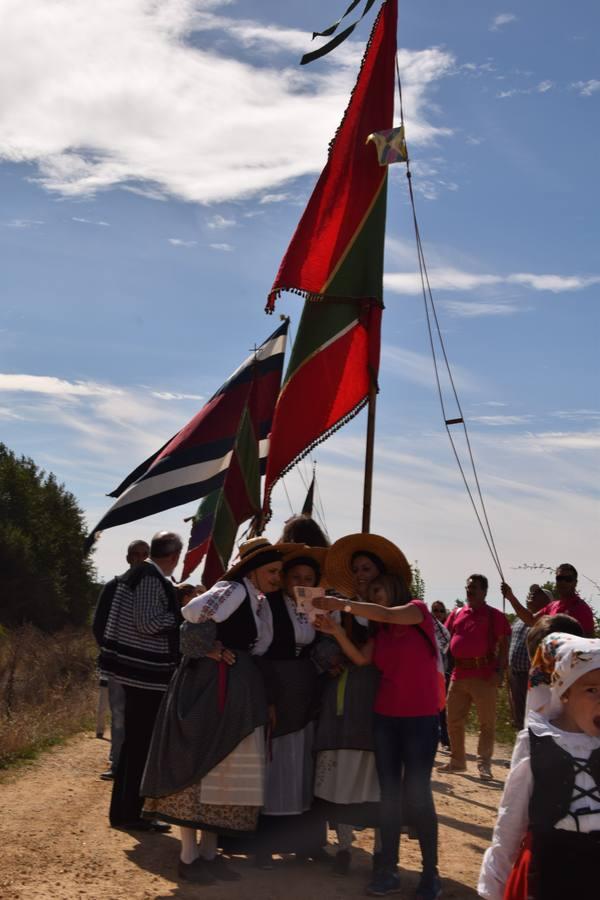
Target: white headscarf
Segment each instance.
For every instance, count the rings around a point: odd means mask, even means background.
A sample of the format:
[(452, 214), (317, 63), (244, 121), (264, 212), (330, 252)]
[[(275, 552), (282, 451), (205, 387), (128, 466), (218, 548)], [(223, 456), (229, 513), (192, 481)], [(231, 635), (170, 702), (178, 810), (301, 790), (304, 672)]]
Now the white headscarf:
[(533, 658), (529, 678), (528, 712), (535, 712), (550, 720), (559, 715), (561, 708), (560, 698), (578, 679), (589, 672), (600, 668), (600, 639), (593, 639), (557, 632), (553, 632), (542, 640)]

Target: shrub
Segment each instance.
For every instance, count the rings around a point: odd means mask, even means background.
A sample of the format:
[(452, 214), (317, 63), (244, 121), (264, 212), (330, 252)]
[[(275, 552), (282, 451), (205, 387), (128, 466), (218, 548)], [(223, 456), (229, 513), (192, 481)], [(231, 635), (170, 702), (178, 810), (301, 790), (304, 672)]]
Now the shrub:
[(45, 634), (30, 624), (11, 630), (4, 629), (0, 635), (0, 769), (20, 757), (25, 757), (91, 724), (97, 692), (95, 661), (97, 649), (88, 629), (69, 628), (55, 634)]

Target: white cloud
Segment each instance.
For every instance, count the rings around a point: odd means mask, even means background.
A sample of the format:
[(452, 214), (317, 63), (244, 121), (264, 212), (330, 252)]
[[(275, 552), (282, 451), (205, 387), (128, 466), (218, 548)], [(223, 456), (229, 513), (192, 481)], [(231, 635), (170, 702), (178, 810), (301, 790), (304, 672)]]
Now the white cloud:
[(498, 30), (504, 26), (517, 21), (518, 17), (512, 13), (502, 13), (495, 16), (490, 25), (488, 30), (494, 31)]
[[(52, 376), (0, 375), (0, 391), (11, 393), (11, 411), (24, 420), (35, 424), (36, 433), (43, 434), (45, 427), (60, 435), (60, 446), (68, 449), (68, 457), (77, 460), (76, 473), (94, 470), (96, 490), (101, 495), (112, 488), (132, 469), (186, 424), (197, 411), (203, 396), (174, 391), (168, 392), (152, 391), (145, 387), (137, 388), (83, 381), (66, 381)], [(171, 403), (164, 400), (176, 400), (181, 402)]]
[(132, 185), (122, 184), (121, 189), (143, 197), (147, 199), (156, 200), (165, 202), (168, 198), (164, 191), (162, 191), (157, 188), (143, 187)]
[(52, 376), (43, 376), (23, 374), (0, 374), (0, 392), (26, 392), (52, 395), (58, 397), (93, 396), (114, 396), (122, 393), (121, 389), (93, 382), (77, 381), (72, 382)]
[[(486, 274), (479, 274), (462, 271), (451, 267), (439, 267), (428, 270), (429, 279), (432, 289), (454, 291), (473, 290), (483, 286), (498, 284), (503, 280), (501, 276)], [(421, 280), (419, 272), (404, 272), (400, 273), (386, 273), (384, 277), (384, 284), (387, 289), (400, 294), (413, 294), (421, 292)]]
[(0, 407), (0, 420), (19, 420), (24, 417), (16, 413), (11, 409), (7, 407)]
[(586, 81), (580, 81), (572, 83), (571, 87), (575, 88), (581, 96), (590, 96), (600, 90), (600, 80), (594, 79)]
[(228, 228), (236, 225), (236, 220), (233, 218), (227, 218), (219, 214), (216, 214), (207, 220), (207, 224), (210, 229), (218, 230)]
[[(395, 346), (383, 344), (381, 350), (381, 364), (384, 371), (424, 387), (435, 388), (436, 384), (432, 356), (427, 353), (422, 354), (411, 350)], [(472, 375), (463, 367), (454, 364), (450, 360), (453, 379), (457, 389), (468, 391), (483, 386), (482, 379)], [(447, 384), (447, 374), (444, 366), (440, 366), (439, 372), (443, 387)]]
[(507, 276), (505, 280), (509, 283), (526, 285), (536, 290), (558, 293), (566, 291), (578, 290), (586, 288), (594, 285), (600, 283), (600, 276), (580, 276), (538, 275), (527, 273), (518, 273)]
[(218, 251), (229, 252), (233, 251), (233, 246), (228, 243), (211, 243), (209, 246), (213, 249)]
[(198, 242), (194, 240), (186, 240), (178, 238), (169, 238), (168, 241), (171, 245), (189, 248), (195, 246)]
[(523, 424), (531, 421), (531, 415), (496, 415), (494, 416), (472, 416), (469, 421), (473, 422), (477, 422), (481, 424), (495, 427), (502, 426), (507, 426)]
[(465, 318), (470, 318), (486, 316), (504, 316), (513, 315), (522, 312), (524, 307), (515, 304), (505, 303), (483, 302), (455, 301), (443, 301), (441, 305), (451, 316)]
[[(440, 291), (469, 291), (505, 283), (522, 285), (538, 291), (549, 291), (555, 293), (584, 289), (600, 282), (600, 276), (566, 276), (550, 274), (516, 273), (504, 276), (500, 275), (468, 272), (449, 266), (428, 268), (429, 279), (432, 289)], [(384, 285), (390, 291), (401, 294), (417, 294), (421, 292), (421, 281), (419, 272), (401, 272), (384, 274)], [(456, 305), (455, 314), (469, 314)], [(477, 314), (483, 314), (480, 310)]]
[(86, 218), (73, 216), (72, 220), (76, 222), (86, 224), (100, 226), (109, 227), (110, 223), (102, 220), (91, 220)]
[(544, 449), (596, 451), (600, 450), (600, 431), (595, 432), (551, 432), (539, 433), (533, 436), (536, 443)]
[(6, 227), (16, 228), (20, 229), (24, 229), (36, 226), (42, 225), (45, 223), (41, 220), (16, 218), (8, 222), (2, 224)]
[(550, 80), (544, 80), (535, 85), (527, 88), (515, 88), (499, 92), (496, 94), (497, 98), (502, 99), (508, 98), (519, 95), (544, 94), (551, 90), (555, 87), (555, 83)]
[(197, 400), (202, 400), (204, 399), (203, 395), (184, 393), (161, 391), (163, 392), (152, 391), (151, 395), (159, 399), (166, 400), (186, 400), (190, 399)]
[(274, 203), (285, 202), (292, 199), (292, 194), (284, 192), (280, 192), (278, 193), (272, 193), (263, 195), (260, 200), (260, 204), (269, 204)]
[(581, 421), (587, 420), (592, 421), (600, 420), (600, 410), (586, 409), (577, 409), (573, 410), (562, 410), (552, 413), (552, 415), (558, 418), (570, 420)]
[[(37, 164), (39, 183), (62, 196), (87, 196), (105, 188), (121, 187), (163, 200), (165, 194), (202, 204), (273, 192), (291, 180), (323, 168), (328, 142), (338, 125), (353, 84), (364, 41), (348, 41), (324, 71), (298, 69), (298, 52), (310, 46), (310, 36), (302, 32), (213, 14), (215, 9), (228, 5), (214, 0), (168, 0), (160, 4), (139, 0), (109, 0), (83, 8), (79, 0), (60, 0), (49, 7), (38, 0), (5, 0), (0, 38), (0, 76), (11, 88), (0, 96), (0, 159)], [(454, 60), (450, 53), (434, 48), (420, 51), (401, 51), (398, 58), (405, 77), (405, 91), (412, 145), (428, 142), (451, 132), (430, 122), (429, 86), (451, 72)], [(260, 47), (260, 65), (234, 58), (239, 45)], [(284, 55), (265, 67), (264, 46)], [(191, 33), (203, 31), (201, 46), (189, 42)]]

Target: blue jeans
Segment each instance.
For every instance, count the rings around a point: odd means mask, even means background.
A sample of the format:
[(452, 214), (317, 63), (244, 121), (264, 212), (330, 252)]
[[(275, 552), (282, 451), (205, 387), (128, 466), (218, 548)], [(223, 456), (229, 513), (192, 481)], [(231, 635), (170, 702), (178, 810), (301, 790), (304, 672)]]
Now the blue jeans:
[(424, 876), (430, 878), (437, 874), (437, 820), (431, 786), (431, 774), (439, 737), (439, 719), (437, 715), (417, 717), (393, 717), (374, 714), (374, 737), (376, 765), (381, 789), (381, 839), (382, 847), (381, 866), (389, 871), (395, 871), (399, 856), (400, 833), (403, 816), (414, 826), (417, 833), (422, 855)]

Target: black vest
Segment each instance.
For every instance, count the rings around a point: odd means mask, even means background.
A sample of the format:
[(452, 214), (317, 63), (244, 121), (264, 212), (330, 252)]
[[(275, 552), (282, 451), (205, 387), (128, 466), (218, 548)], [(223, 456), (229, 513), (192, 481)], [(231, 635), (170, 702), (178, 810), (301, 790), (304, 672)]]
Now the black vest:
[(246, 651), (251, 649), (258, 637), (258, 633), (249, 595), (246, 590), (245, 600), (224, 622), (217, 623), (217, 639), (226, 647), (233, 650)]
[[(531, 768), (533, 776), (533, 791), (529, 806), (529, 821), (532, 828), (546, 830), (553, 829), (557, 822), (569, 814), (575, 781), (575, 771), (571, 755), (557, 744), (550, 735), (537, 736), (529, 729)], [(600, 747), (592, 752), (588, 762), (589, 770), (600, 794)], [(582, 798), (582, 807), (586, 805)]]
[(273, 641), (263, 657), (274, 660), (292, 660), (296, 658), (296, 650), (295, 631), (284, 596), (283, 590), (267, 594), (267, 600), (271, 609), (273, 624)]

